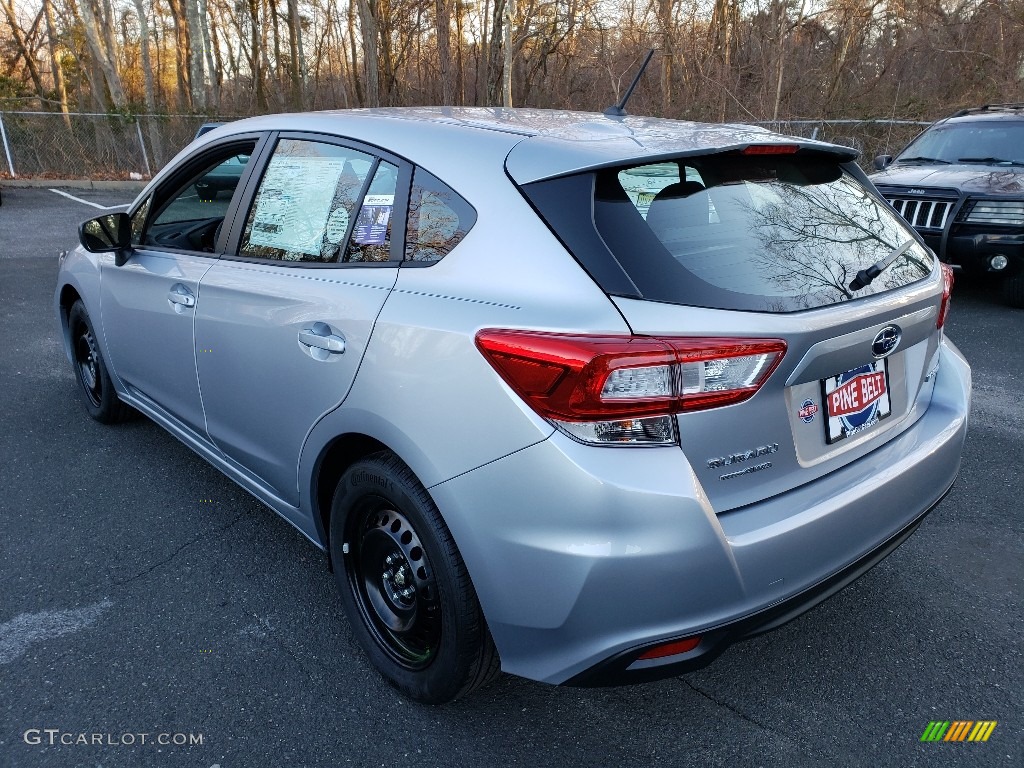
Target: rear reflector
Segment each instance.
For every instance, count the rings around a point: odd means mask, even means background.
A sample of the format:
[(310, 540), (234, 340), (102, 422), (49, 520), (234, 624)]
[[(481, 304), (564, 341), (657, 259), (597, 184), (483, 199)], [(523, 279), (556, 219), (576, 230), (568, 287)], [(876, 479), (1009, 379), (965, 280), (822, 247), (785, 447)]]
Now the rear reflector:
[(648, 660), (681, 654), (691, 651), (698, 646), (701, 640), (701, 636), (696, 636), (655, 646), (638, 657), (637, 660)]
[(954, 282), (954, 275), (952, 267), (942, 262), (940, 265), (942, 271), (943, 283), (943, 292), (936, 328), (942, 329), (949, 313), (951, 294)]
[(704, 409), (739, 403), (752, 397), (777, 367), (786, 349), (785, 341), (774, 339), (656, 337), (600, 335), (574, 335), (485, 328), (476, 335), (477, 346), (502, 378), (540, 415), (553, 420), (576, 422), (619, 420)]

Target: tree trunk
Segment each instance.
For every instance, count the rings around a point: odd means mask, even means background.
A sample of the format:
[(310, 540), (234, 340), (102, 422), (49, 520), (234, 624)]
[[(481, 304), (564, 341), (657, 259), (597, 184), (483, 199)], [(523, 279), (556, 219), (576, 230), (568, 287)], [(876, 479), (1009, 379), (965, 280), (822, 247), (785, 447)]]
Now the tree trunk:
[(441, 103), (446, 106), (454, 104), (454, 87), (451, 56), (451, 16), (449, 0), (435, 0), (436, 39), (441, 89)]
[[(140, 55), (144, 78), (144, 96), (147, 112), (153, 114), (157, 111), (151, 57), (148, 20), (144, 0), (132, 0), (136, 9), (140, 31)], [(160, 132), (155, 120), (151, 118), (146, 121), (152, 156), (157, 167), (163, 164), (164, 151)]]
[(122, 109), (126, 106), (126, 100), (119, 76), (113, 62), (104, 47), (104, 39), (98, 28), (97, 19), (90, 0), (81, 0), (79, 6), (83, 28), (90, 54), (98, 67), (101, 71), (112, 101), (115, 108)]
[(278, 108), (281, 108), (282, 104), (280, 96), (283, 89), (282, 74), (282, 64), (281, 45), (279, 29), (279, 16), (277, 6), (278, 0), (268, 0), (267, 4), (270, 11), (274, 53), (274, 73), (277, 84), (276, 94), (278, 97)]
[(502, 42), (506, 0), (494, 0), (488, 55), (486, 101), (488, 106), (497, 105), (501, 96), (499, 91), (502, 68)]
[(287, 0), (290, 61), (291, 98), (293, 110), (304, 111), (304, 64), (301, 45), (301, 23), (298, 10), (298, 0)]
[(505, 0), (504, 28), (503, 41), (503, 64), (502, 81), (503, 107), (512, 108), (512, 79), (513, 49), (512, 43), (513, 25), (515, 10), (515, 0)]
[(356, 96), (356, 103), (361, 106), (366, 106), (361, 78), (359, 76), (359, 71), (355, 30), (355, 5), (350, 2), (348, 7), (347, 20), (348, 39), (350, 47), (349, 49), (351, 58), (350, 73), (352, 81), (353, 90)]
[(154, 83), (151, 61), (150, 36), (147, 14), (144, 0), (133, 0), (137, 15), (140, 33), (140, 49), (141, 65), (144, 77), (144, 98), (147, 111), (152, 114), (156, 111)]
[(25, 61), (40, 100), (45, 99), (45, 91), (35, 59), (28, 47), (25, 37), (18, 23), (12, 0), (1, 0), (0, 4), (3, 8), (13, 35), (15, 43), (22, 57)]
[(182, 0), (189, 34), (189, 65), (191, 96), (194, 109), (201, 110), (206, 109), (206, 91), (204, 57), (204, 45), (203, 36), (199, 20), (199, 7), (198, 0)]
[(65, 80), (57, 49), (57, 40), (56, 31), (51, 0), (43, 0), (43, 11), (45, 15), (48, 39), (48, 44), (54, 83), (54, 87), (57, 93), (64, 122), (70, 132), (71, 126)]
[(185, 19), (183, 4), (186, 0), (168, 0), (174, 25), (175, 37), (175, 62), (177, 67), (178, 77), (174, 79), (176, 83), (177, 105), (178, 111), (191, 111), (193, 107), (191, 92), (191, 78), (189, 72), (189, 50), (190, 46), (188, 25)]
[(219, 107), (220, 95), (220, 84), (221, 72), (214, 62), (210, 28), (211, 17), (209, 13), (207, 0), (198, 0), (198, 19), (205, 56), (205, 64), (209, 74), (211, 94), (209, 106), (216, 111)]
[(366, 105), (373, 107), (380, 106), (380, 78), (378, 52), (379, 33), (376, 0), (358, 0), (362, 38), (363, 56), (365, 79)]
[(259, 16), (260, 0), (248, 0), (248, 4), (250, 19), (250, 36), (252, 64), (251, 65), (256, 112), (265, 112), (268, 108), (264, 85), (264, 80), (261, 55), (261, 41)]

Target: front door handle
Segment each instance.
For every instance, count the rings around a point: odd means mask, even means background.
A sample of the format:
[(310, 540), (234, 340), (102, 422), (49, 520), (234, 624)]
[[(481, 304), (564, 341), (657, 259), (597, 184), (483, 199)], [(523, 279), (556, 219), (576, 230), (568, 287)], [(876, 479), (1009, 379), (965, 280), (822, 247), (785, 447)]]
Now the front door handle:
[(326, 323), (316, 322), (311, 328), (299, 330), (298, 339), (300, 343), (306, 346), (322, 350), (334, 354), (343, 354), (346, 348), (346, 343), (344, 338), (333, 333), (330, 327)]
[(181, 311), (181, 308), (191, 308), (195, 307), (196, 301), (195, 296), (183, 284), (175, 284), (168, 294), (168, 300), (176, 311)]

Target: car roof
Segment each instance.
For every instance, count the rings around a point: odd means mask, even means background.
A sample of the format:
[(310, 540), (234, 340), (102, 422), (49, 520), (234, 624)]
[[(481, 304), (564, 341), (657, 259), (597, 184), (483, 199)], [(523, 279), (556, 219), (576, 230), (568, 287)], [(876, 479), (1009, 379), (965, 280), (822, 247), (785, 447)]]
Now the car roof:
[(233, 122), (204, 136), (211, 141), (230, 134), (259, 130), (279, 130), (335, 133), (381, 147), (430, 169), (432, 158), (464, 156), (471, 145), (485, 145), (505, 159), (506, 171), (520, 184), (594, 168), (743, 148), (751, 144), (766, 145), (792, 144), (833, 155), (840, 162), (858, 157), (855, 149), (777, 134), (756, 126), (700, 123), (636, 116), (619, 117), (585, 112), (524, 108), (440, 107), (408, 107), (404, 108), (372, 108), (261, 116)]
[(949, 122), (957, 122), (999, 121), (1006, 120), (1015, 121), (1024, 120), (1024, 104), (993, 104), (975, 108), (962, 109), (938, 122), (942, 123)]

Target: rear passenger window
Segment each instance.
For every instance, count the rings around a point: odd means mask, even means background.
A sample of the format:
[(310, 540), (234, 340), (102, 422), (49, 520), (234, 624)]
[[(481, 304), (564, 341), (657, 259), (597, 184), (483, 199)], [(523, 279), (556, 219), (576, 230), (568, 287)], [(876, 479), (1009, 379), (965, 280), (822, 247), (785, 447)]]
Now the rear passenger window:
[(376, 159), (370, 155), (351, 148), (311, 141), (283, 139), (278, 144), (264, 174), (246, 221), (240, 251), (243, 256), (295, 262), (335, 262), (341, 260), (368, 180), (376, 165)]
[(407, 229), (405, 255), (407, 260), (422, 262), (436, 262), (445, 256), (461, 241), (476, 222), (476, 212), (460, 195), (429, 173), (418, 167), (415, 172), (410, 198)]
[(391, 236), (394, 202), (398, 175), (398, 167), (383, 161), (378, 165), (370, 185), (363, 199), (348, 245), (344, 261), (349, 262), (381, 262), (390, 260)]

